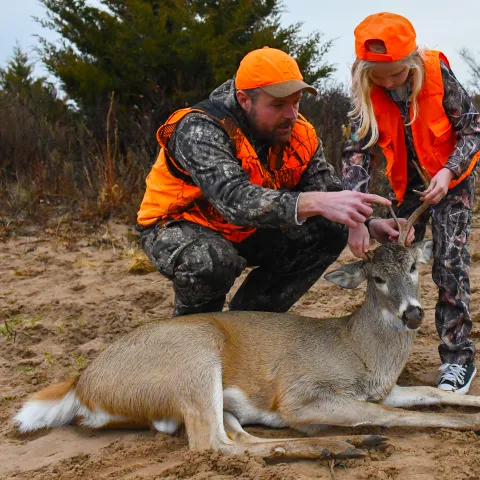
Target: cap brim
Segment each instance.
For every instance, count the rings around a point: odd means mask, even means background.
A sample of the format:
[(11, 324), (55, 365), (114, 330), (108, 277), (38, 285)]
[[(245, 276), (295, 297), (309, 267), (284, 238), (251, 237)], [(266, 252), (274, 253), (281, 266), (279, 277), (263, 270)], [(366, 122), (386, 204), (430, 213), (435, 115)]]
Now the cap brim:
[(288, 81), (282, 82), (266, 86), (260, 87), (262, 90), (276, 98), (281, 98), (286, 97), (301, 90), (305, 90), (311, 94), (315, 96), (318, 94), (317, 90), (311, 86), (307, 84), (301, 80), (290, 80)]

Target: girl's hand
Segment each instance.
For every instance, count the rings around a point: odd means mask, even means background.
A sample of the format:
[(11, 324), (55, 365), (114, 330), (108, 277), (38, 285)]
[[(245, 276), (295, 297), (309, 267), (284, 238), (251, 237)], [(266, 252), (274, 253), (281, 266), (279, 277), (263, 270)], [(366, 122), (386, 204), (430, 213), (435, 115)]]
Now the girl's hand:
[[(396, 222), (392, 219), (372, 219), (369, 224), (369, 228), (371, 236), (377, 241), (382, 244), (389, 242), (394, 241), (398, 238), (399, 234), (398, 228)], [(406, 244), (409, 245), (414, 241), (415, 235), (414, 227), (411, 227), (406, 240)], [(398, 220), (402, 226), (407, 225), (407, 219), (403, 218), (399, 218)]]
[(424, 201), (432, 205), (439, 203), (447, 193), (449, 184), (453, 177), (453, 172), (446, 168), (442, 168), (432, 179), (429, 186), (425, 191), (421, 192), (420, 200), (423, 202)]
[(354, 228), (349, 228), (348, 244), (351, 251), (355, 256), (359, 258), (366, 259), (366, 252), (368, 252), (370, 248), (370, 235), (368, 229), (363, 223)]

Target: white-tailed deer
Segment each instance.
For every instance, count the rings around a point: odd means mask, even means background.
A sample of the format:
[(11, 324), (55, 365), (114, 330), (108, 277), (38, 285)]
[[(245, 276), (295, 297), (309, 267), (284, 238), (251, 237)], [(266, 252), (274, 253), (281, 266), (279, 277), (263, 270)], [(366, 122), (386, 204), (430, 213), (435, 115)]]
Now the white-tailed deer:
[(180, 425), (185, 424), (190, 449), (217, 449), (227, 454), (250, 452), (266, 457), (358, 457), (364, 454), (362, 447), (381, 447), (385, 445), (385, 437), (375, 436), (328, 437), (288, 439), (263, 439), (250, 435), (241, 426), (247, 424), (261, 424), (273, 427), (289, 426), (313, 436), (323, 425), (357, 426), (362, 425), (434, 427), (480, 430), (480, 414), (412, 412), (393, 407), (440, 404), (480, 406), (480, 397), (455, 395), (432, 387), (397, 387), (396, 382), (408, 358), (415, 335), (423, 317), (420, 301), (416, 262), (429, 262), (432, 242), (423, 242), (410, 247), (398, 244), (385, 244), (376, 249), (367, 260), (346, 265), (326, 275), (326, 279), (344, 288), (356, 288), (362, 281), (367, 280), (366, 299), (362, 307), (351, 316), (327, 319), (308, 318), (290, 314), (235, 311), (194, 315), (150, 323), (139, 328), (112, 344), (95, 359), (78, 378), (46, 388), (27, 401), (14, 419), (22, 432), (74, 422), (93, 428), (128, 425), (151, 426), (162, 432), (174, 433)]

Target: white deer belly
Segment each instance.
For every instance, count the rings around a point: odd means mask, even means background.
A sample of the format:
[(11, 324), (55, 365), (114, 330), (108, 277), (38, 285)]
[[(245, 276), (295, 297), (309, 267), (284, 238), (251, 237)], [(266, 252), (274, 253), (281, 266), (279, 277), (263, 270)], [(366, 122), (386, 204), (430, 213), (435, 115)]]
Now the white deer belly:
[(284, 420), (278, 413), (259, 409), (253, 405), (243, 391), (234, 387), (230, 387), (223, 390), (224, 410), (231, 412), (239, 421), (241, 425), (252, 424), (260, 424), (271, 427), (279, 428), (287, 426), (286, 422)]

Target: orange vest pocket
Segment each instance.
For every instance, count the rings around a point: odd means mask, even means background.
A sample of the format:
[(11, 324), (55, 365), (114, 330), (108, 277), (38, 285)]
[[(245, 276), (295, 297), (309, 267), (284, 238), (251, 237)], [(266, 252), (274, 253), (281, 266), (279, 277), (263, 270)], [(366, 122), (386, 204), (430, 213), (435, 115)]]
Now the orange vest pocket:
[(449, 118), (445, 115), (438, 120), (430, 124), (429, 125), (429, 129), (433, 136), (433, 152), (438, 163), (438, 169), (442, 169), (445, 163), (445, 158), (448, 158), (454, 149), (456, 141), (456, 137), (454, 134), (452, 125)]

